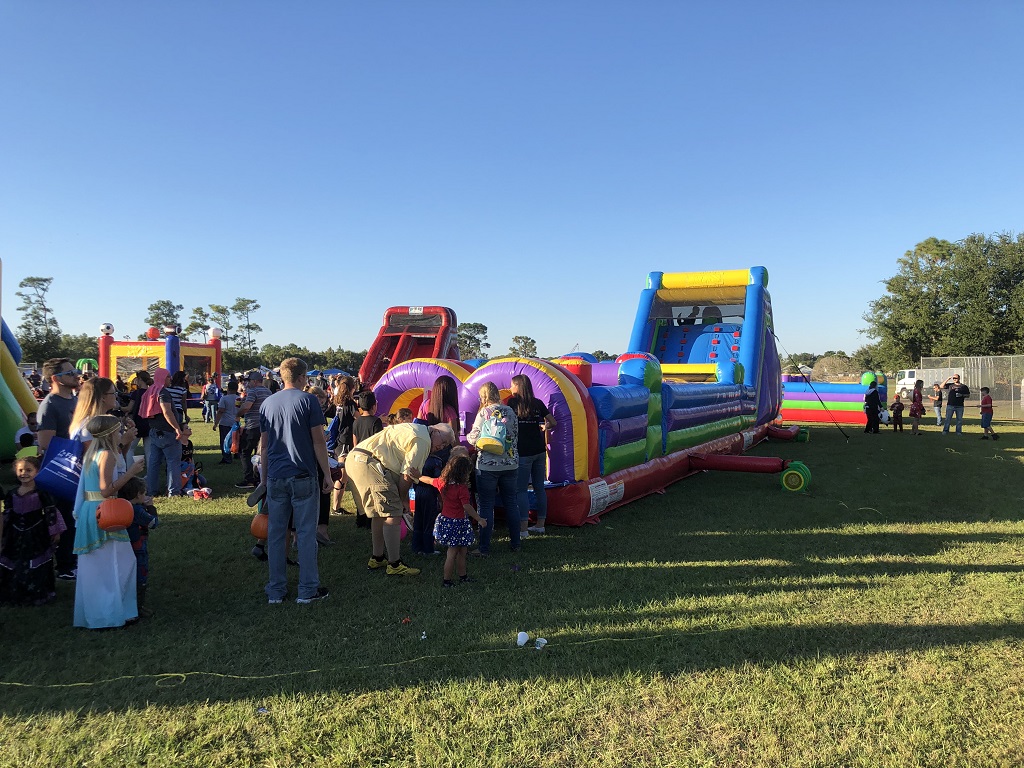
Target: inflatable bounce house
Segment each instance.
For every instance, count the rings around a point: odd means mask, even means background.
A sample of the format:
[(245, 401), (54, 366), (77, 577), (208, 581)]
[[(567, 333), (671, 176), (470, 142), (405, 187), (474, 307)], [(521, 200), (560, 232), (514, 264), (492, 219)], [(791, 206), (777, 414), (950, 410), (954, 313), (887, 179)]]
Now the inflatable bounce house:
[(475, 369), (466, 363), (447, 359), (415, 359), (390, 366), (374, 387), (380, 414), (404, 407), (416, 408), (437, 377), (448, 374), (459, 383), (459, 412), (465, 433), (471, 428), (477, 411), (479, 386), (490, 380), (508, 397), (513, 376), (524, 374), (559, 424), (550, 436), (547, 492), (549, 524), (574, 525), (595, 521), (605, 513), (701, 470), (725, 470), (782, 473), (783, 487), (802, 491), (811, 478), (803, 463), (738, 455), (766, 438), (805, 439), (806, 431), (775, 427), (781, 396), (780, 366), (774, 342), (767, 272), (762, 266), (744, 270), (696, 273), (651, 273), (641, 298), (628, 350), (614, 362), (600, 363), (588, 355), (573, 355), (553, 360), (509, 357), (488, 360)]
[(390, 307), (385, 313), (382, 325), (364, 360), (359, 372), (360, 381), (369, 386), (375, 384), (384, 373), (402, 362), (415, 358), (460, 359), (457, 344), (457, 319), (454, 311), (447, 307), (433, 306), (405, 307)]
[(14, 438), (16, 433), (27, 424), (27, 414), (38, 412), (38, 404), (30, 386), (18, 366), (22, 361), (22, 351), (19, 343), (6, 322), (0, 316), (0, 387), (0, 459), (10, 460), (14, 457), (16, 450)]
[(888, 394), (885, 374), (871, 371), (863, 373), (859, 382), (841, 383), (813, 382), (803, 375), (782, 375), (783, 397), (781, 416), (786, 422), (811, 423), (865, 424), (864, 398), (871, 380), (878, 380), (880, 397), (883, 404), (888, 403)]
[(202, 387), (196, 383), (201, 375), (205, 381), (213, 374), (222, 374), (221, 329), (211, 328), (209, 332), (211, 339), (208, 343), (181, 342), (179, 338), (180, 328), (176, 326), (167, 326), (164, 330), (165, 338), (161, 340), (159, 329), (152, 327), (147, 330), (147, 341), (113, 341), (114, 328), (109, 322), (100, 326), (101, 334), (98, 341), (99, 351), (99, 376), (115, 379), (119, 374), (126, 383), (134, 373), (142, 369), (152, 372), (157, 368), (165, 368), (172, 374), (182, 369), (190, 376), (190, 401), (198, 402)]
[(0, 320), (0, 340), (0, 371), (3, 375), (0, 379), (0, 459), (12, 459), (16, 453), (15, 434), (26, 425), (28, 414), (38, 411), (38, 404), (29, 385), (18, 366), (22, 358), (22, 352), (19, 344), (5, 321)]

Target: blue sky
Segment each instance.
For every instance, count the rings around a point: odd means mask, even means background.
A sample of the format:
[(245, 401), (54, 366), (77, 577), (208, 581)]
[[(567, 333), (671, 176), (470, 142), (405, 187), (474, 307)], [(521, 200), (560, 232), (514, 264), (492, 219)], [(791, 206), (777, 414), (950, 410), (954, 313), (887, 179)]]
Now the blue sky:
[(488, 325), (492, 354), (504, 353), (514, 335), (531, 336), (544, 356), (579, 350), (624, 351), (647, 272), (768, 267), (779, 341), (789, 352), (851, 351), (865, 342), (862, 316), (903, 253), (928, 236), (951, 239), (1020, 229), (1024, 154), (1021, 150), (1024, 5), (1018, 3), (626, 2), (247, 2), (214, 3), (8, 2), (0, 6), (0, 242), (3, 318), (17, 327), (17, 282), (28, 275), (53, 276), (50, 300), (65, 333), (95, 332), (101, 322), (114, 322), (117, 337), (141, 333), (148, 304), (162, 298), (191, 307), (252, 297), (261, 303), (259, 342), (362, 350), (372, 341), (387, 306), (439, 304), (454, 307), (461, 321)]

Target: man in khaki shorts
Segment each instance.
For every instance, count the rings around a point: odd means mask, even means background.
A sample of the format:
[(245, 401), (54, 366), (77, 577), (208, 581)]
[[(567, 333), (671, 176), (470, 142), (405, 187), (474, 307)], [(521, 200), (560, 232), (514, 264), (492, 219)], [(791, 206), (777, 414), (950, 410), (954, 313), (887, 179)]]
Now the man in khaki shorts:
[(359, 442), (358, 446), (350, 451), (346, 463), (346, 473), (353, 484), (365, 512), (371, 518), (372, 554), (367, 567), (372, 570), (386, 567), (386, 575), (411, 576), (418, 575), (420, 570), (406, 565), (400, 560), (401, 520), (412, 484), (419, 478), (425, 461), (429, 454), (455, 444), (456, 439), (452, 428), (446, 424), (429, 426), (411, 423), (391, 425), (383, 431)]

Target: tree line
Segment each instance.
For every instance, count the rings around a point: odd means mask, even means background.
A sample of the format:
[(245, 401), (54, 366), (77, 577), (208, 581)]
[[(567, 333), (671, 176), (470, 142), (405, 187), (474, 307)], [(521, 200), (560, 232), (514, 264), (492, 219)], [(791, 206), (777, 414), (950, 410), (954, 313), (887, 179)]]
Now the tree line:
[[(180, 335), (184, 340), (207, 342), (210, 327), (220, 327), (223, 332), (223, 363), (226, 371), (241, 371), (258, 366), (275, 367), (284, 359), (291, 356), (301, 357), (314, 368), (337, 368), (353, 373), (358, 370), (366, 353), (330, 347), (323, 351), (314, 351), (292, 344), (283, 346), (271, 344), (257, 345), (257, 335), (264, 330), (254, 320), (254, 314), (261, 308), (257, 300), (239, 297), (232, 305), (211, 304), (207, 307), (194, 307)], [(20, 281), (17, 295), (21, 300), (21, 321), (15, 331), (25, 361), (39, 363), (53, 357), (66, 357), (73, 360), (98, 358), (97, 336), (92, 334), (64, 335), (47, 296), (54, 278), (33, 276)], [(166, 299), (160, 299), (150, 304), (143, 322), (148, 326), (157, 328), (162, 339), (165, 327), (182, 327), (181, 317), (185, 306)], [(141, 333), (137, 340), (147, 340), (147, 334)]]
[[(180, 335), (184, 340), (207, 342), (210, 327), (219, 327), (223, 332), (223, 362), (226, 370), (239, 371), (258, 366), (275, 367), (285, 358), (293, 356), (302, 357), (313, 369), (336, 368), (353, 373), (358, 371), (367, 353), (330, 347), (322, 352), (295, 345), (257, 344), (257, 335), (264, 330), (253, 318), (261, 306), (256, 299), (238, 297), (232, 305), (213, 304), (193, 308), (186, 324), (182, 323), (183, 306), (168, 299), (159, 299), (148, 306), (144, 325), (157, 328), (162, 339), (165, 327), (181, 327)], [(67, 357), (73, 360), (98, 357), (97, 337), (90, 334), (64, 335), (46, 296), (54, 278), (32, 276), (20, 281), (17, 295), (22, 302), (18, 309), (23, 319), (15, 331), (26, 361), (40, 362), (53, 357)], [(487, 339), (488, 327), (479, 323), (461, 323), (458, 328), (460, 354), (463, 359), (488, 359), (491, 346)], [(518, 335), (513, 337), (508, 356), (537, 357), (537, 342), (528, 336)], [(599, 361), (614, 360), (617, 356), (596, 349), (593, 353)], [(137, 340), (147, 340), (147, 334), (141, 333)]]
[(784, 371), (793, 372), (800, 364), (813, 368), (815, 378), (823, 379), (875, 369), (890, 373), (918, 366), (922, 357), (990, 356), (1024, 354), (1024, 236), (1005, 232), (990, 236), (974, 234), (956, 242), (930, 237), (896, 259), (897, 274), (881, 281), (885, 294), (870, 302), (863, 318), (867, 326), (859, 330), (874, 340), (851, 353), (830, 350), (822, 355), (803, 353), (780, 357)]
[[(463, 360), (489, 359), (488, 351), (491, 346), (487, 340), (488, 330), (487, 326), (479, 323), (460, 323), (457, 328), (460, 355)], [(538, 357), (536, 340), (527, 336), (518, 335), (513, 337), (507, 355), (522, 357)], [(600, 350), (596, 350), (592, 353), (599, 362), (612, 361), (619, 357)]]
[(973, 234), (957, 242), (928, 237), (897, 260), (897, 273), (883, 282), (885, 293), (871, 303), (863, 318), (867, 324), (864, 333), (877, 341), (859, 350), (870, 364), (864, 368), (890, 371), (917, 366), (922, 357), (973, 356), (1024, 354), (1024, 236), (1005, 232), (994, 236)]

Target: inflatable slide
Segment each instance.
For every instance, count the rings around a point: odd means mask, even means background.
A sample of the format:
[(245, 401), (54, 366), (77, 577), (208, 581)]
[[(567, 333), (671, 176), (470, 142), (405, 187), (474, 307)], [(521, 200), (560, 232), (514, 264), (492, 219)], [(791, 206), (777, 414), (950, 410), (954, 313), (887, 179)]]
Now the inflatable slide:
[(372, 386), (385, 372), (402, 362), (416, 358), (459, 359), (457, 340), (457, 319), (454, 311), (446, 307), (434, 306), (390, 307), (385, 313), (382, 325), (375, 340), (370, 347), (359, 372), (360, 381)]
[[(692, 473), (709, 469), (783, 473), (783, 486), (793, 491), (805, 488), (811, 476), (804, 464), (768, 457), (748, 457), (739, 455), (768, 436), (797, 440), (807, 432), (774, 428), (780, 401), (780, 368), (772, 333), (772, 312), (764, 267), (727, 272), (651, 274), (641, 297), (629, 349), (613, 363), (599, 363), (585, 355), (552, 360), (506, 357), (487, 361), (474, 370), (457, 360), (415, 359), (391, 367), (374, 386), (381, 415), (418, 401), (440, 375), (450, 375), (458, 383), (460, 416), (465, 434), (471, 428), (478, 408), (478, 389), (489, 380), (507, 397), (513, 375), (528, 376), (537, 397), (544, 401), (559, 425), (550, 435), (548, 458), (548, 523), (580, 526), (619, 506), (662, 489)], [(708, 321), (692, 323), (690, 314)]]

